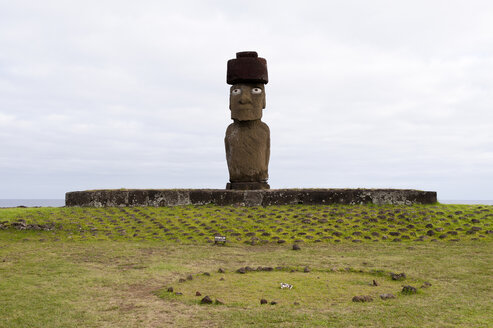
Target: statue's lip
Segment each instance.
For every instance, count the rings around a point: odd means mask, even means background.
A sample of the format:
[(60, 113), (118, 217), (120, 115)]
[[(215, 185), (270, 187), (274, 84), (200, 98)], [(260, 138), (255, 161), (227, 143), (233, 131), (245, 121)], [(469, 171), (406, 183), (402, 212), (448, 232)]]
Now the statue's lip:
[(236, 107), (236, 109), (250, 109), (254, 110), (256, 108), (251, 105), (247, 104), (244, 105), (241, 105)]
[(237, 106), (255, 106), (254, 102), (253, 101), (243, 102), (243, 103), (238, 101), (238, 102), (233, 103)]

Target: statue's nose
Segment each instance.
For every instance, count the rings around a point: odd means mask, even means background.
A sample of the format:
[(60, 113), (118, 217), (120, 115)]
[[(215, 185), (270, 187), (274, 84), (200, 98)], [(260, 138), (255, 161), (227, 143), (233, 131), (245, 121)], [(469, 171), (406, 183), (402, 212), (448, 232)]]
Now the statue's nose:
[(242, 90), (242, 92), (239, 100), (240, 104), (244, 104), (251, 103), (251, 98), (250, 93), (246, 90)]

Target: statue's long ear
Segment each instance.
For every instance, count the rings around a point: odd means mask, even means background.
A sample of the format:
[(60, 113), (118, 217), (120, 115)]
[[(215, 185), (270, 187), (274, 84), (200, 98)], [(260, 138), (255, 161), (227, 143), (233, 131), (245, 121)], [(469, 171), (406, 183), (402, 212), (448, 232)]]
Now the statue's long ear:
[(265, 93), (264, 91), (263, 104), (263, 109), (267, 108), (266, 107), (266, 98)]
[(231, 111), (231, 93), (232, 87), (228, 90), (230, 90), (229, 95), (229, 108)]

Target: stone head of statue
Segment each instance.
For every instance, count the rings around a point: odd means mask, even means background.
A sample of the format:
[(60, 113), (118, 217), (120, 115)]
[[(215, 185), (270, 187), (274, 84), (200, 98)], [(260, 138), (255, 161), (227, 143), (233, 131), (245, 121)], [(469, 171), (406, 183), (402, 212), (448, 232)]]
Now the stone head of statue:
[(265, 91), (264, 84), (258, 83), (239, 83), (233, 85), (230, 89), (230, 102), (231, 118), (237, 120), (242, 121), (257, 120), (262, 118), (262, 111), (265, 107), (266, 103), (265, 98)]
[(262, 110), (266, 107), (265, 86), (268, 82), (266, 59), (258, 57), (257, 52), (240, 52), (236, 54), (237, 58), (228, 61), (227, 78), (227, 83), (232, 85), (230, 89), (230, 102), (231, 118), (235, 120), (244, 121), (259, 120), (262, 116)]

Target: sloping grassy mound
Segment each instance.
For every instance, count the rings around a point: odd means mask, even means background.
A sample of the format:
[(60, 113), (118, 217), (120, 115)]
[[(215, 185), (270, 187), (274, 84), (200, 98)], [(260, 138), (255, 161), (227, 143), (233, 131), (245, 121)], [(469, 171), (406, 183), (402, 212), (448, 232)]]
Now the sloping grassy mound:
[(493, 240), (493, 206), (469, 205), (438, 205), (399, 206), (347, 205), (316, 206), (302, 205), (259, 207), (185, 206), (169, 207), (101, 208), (28, 208), (0, 209), (0, 230), (19, 231), (15, 236), (19, 238), (90, 240), (152, 240), (195, 244), (212, 242), (215, 235), (227, 236), (227, 243), (245, 243), (250, 244), (308, 242), (367, 242), (444, 241)]

